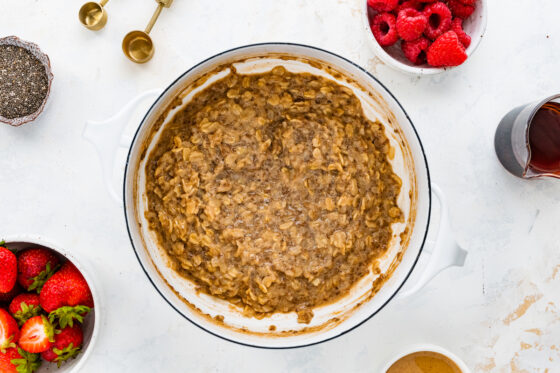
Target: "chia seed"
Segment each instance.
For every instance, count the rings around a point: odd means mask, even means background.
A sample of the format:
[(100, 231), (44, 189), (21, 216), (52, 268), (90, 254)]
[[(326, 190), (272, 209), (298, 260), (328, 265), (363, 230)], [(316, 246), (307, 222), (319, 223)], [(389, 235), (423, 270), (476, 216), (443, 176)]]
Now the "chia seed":
[(32, 54), (24, 48), (12, 45), (0, 45), (0, 115), (8, 119), (19, 118), (35, 113), (41, 106), (48, 92), (48, 78), (45, 66)]

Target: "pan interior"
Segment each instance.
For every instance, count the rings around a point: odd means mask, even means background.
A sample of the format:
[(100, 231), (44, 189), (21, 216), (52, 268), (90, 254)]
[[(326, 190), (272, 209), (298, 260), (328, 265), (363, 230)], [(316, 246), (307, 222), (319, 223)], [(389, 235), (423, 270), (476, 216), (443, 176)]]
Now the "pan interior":
[[(393, 110), (368, 82), (346, 71), (338, 71), (313, 59), (266, 55), (240, 59), (232, 64), (239, 74), (252, 74), (266, 72), (279, 65), (292, 73), (307, 72), (332, 80), (351, 89), (361, 102), (364, 113), (368, 119), (381, 122), (385, 128), (385, 133), (395, 151), (395, 156), (390, 161), (394, 171), (403, 181), (397, 203), (404, 214), (404, 222), (392, 224), (393, 235), (387, 253), (377, 261), (380, 273), (371, 271), (356, 284), (347, 295), (336, 302), (315, 308), (313, 318), (309, 324), (298, 323), (296, 313), (277, 313), (261, 319), (243, 316), (242, 310), (223, 300), (198, 292), (194, 284), (170, 269), (168, 256), (158, 245), (156, 236), (149, 228), (143, 213), (147, 207), (145, 188), (145, 162), (166, 124), (199, 92), (231, 72), (229, 63), (207, 67), (198, 74), (186, 75), (180, 79), (163, 95), (147, 117), (133, 145), (144, 144), (142, 151), (132, 152), (132, 163), (134, 192), (130, 201), (134, 208), (134, 215), (137, 225), (131, 229), (131, 236), (138, 236), (133, 241), (145, 268), (160, 291), (185, 316), (215, 333), (234, 339), (290, 339), (304, 334), (313, 340), (313, 336), (337, 328), (348, 320), (353, 319), (349, 324), (356, 324), (381, 307), (408, 274), (400, 275), (398, 281), (391, 278), (403, 258), (414, 230), (416, 219), (418, 192), (414, 161), (407, 140), (410, 135), (405, 135)], [(417, 251), (411, 259), (407, 259), (409, 269), (414, 264)], [(416, 250), (420, 250), (421, 245), (417, 245)], [(372, 296), (387, 292), (382, 296)]]

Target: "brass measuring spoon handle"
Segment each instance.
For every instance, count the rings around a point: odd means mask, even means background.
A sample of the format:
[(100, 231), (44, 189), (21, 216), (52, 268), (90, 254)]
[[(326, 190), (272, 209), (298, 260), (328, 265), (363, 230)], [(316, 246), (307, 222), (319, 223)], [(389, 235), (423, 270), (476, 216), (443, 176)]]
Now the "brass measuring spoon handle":
[(100, 0), (99, 4), (102, 8), (103, 7), (107, 4), (109, 0)]
[(150, 33), (162, 10), (164, 5), (163, 4), (158, 2), (158, 6), (152, 17), (149, 22), (145, 30), (145, 33), (148, 34)]
[(154, 25), (162, 11), (163, 7), (169, 8), (174, 0), (157, 0), (155, 1), (159, 4), (148, 24), (145, 30), (145, 33), (148, 34), (150, 33)]

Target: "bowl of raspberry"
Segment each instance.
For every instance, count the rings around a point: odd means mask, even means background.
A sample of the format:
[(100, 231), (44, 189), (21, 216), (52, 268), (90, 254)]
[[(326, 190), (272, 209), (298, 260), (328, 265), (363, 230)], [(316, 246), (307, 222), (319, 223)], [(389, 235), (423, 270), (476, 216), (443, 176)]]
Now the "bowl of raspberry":
[(375, 54), (386, 64), (400, 71), (414, 75), (428, 75), (437, 74), (463, 64), (474, 52), (484, 36), (487, 20), (487, 0), (364, 0), (363, 18), (369, 41)]
[(97, 337), (100, 324), (99, 315), (99, 299), (91, 278), (76, 258), (64, 250), (39, 238), (19, 237), (0, 241), (0, 373), (41, 373), (55, 371), (60, 373), (75, 372), (82, 367)]

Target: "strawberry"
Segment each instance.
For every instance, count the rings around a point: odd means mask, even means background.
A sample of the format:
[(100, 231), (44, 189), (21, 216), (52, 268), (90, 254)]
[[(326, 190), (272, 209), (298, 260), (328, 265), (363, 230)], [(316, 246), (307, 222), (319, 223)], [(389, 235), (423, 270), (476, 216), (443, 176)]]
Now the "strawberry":
[(17, 324), (16, 320), (4, 309), (0, 308), (0, 352), (2, 352), (9, 348), (15, 347), (19, 339), (20, 335), (20, 331)]
[(0, 247), (0, 292), (5, 293), (9, 292), (14, 288), (17, 275), (17, 259), (14, 253), (4, 247)]
[(18, 259), (18, 275), (17, 279), (20, 284), (25, 290), (30, 291), (34, 290), (39, 293), (46, 280), (52, 276), (58, 267), (59, 263), (59, 259), (54, 253), (47, 249), (41, 248), (32, 248), (26, 250), (19, 254)]
[(54, 329), (52, 325), (45, 316), (35, 316), (25, 322), (21, 330), (21, 335), (19, 341), (19, 346), (24, 350), (31, 353), (39, 353), (49, 349), (54, 341)]
[(448, 31), (435, 40), (429, 48), (428, 50), (427, 57), (428, 63), (432, 66), (436, 67), (457, 66), (462, 64), (467, 59), (467, 55), (464, 47), (459, 40), (457, 34), (453, 31)]
[(65, 306), (73, 307), (81, 305), (91, 308), (94, 306), (91, 292), (86, 281), (80, 272), (71, 262), (67, 261), (51, 278), (46, 281), (40, 294), (40, 306), (47, 312), (51, 312)]
[(59, 368), (63, 361), (65, 361), (71, 358), (75, 358), (80, 352), (83, 341), (83, 333), (81, 328), (78, 324), (72, 327), (66, 327), (59, 331), (55, 335), (55, 341), (51, 348), (41, 353), (41, 357), (45, 360), (51, 362), (57, 362)]
[(36, 371), (41, 364), (41, 362), (38, 355), (28, 353), (19, 348), (10, 348), (2, 352), (0, 350), (0, 372), (5, 373), (32, 373)]
[(10, 303), (13, 299), (16, 296), (22, 292), (22, 290), (18, 283), (16, 282), (15, 286), (8, 292), (4, 293), (0, 293), (0, 303)]
[(9, 311), (17, 321), (20, 326), (24, 324), (29, 318), (40, 315), (41, 309), (39, 303), (39, 296), (35, 294), (24, 294), (17, 295), (11, 302), (9, 307)]

